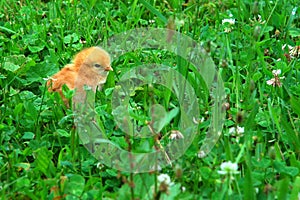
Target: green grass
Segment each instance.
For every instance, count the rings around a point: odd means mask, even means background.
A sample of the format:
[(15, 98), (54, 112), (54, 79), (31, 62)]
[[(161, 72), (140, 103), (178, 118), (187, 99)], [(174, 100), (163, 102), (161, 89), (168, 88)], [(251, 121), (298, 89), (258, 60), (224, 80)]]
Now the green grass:
[[(298, 0), (278, 1), (254, 1), (246, 0), (230, 1), (190, 1), (186, 2), (179, 0), (164, 1), (142, 0), (118, 1), (112, 0), (104, 2), (95, 0), (51, 1), (26, 0), (22, 1), (0, 1), (0, 199), (188, 199), (298, 199), (300, 191), (300, 99), (300, 50), (290, 58), (288, 47), (281, 49), (286, 44), (295, 47), (300, 45), (300, 13)], [(113, 92), (124, 74), (135, 67), (144, 64), (153, 63), (169, 66), (180, 73), (196, 91), (198, 107), (200, 113), (196, 120), (204, 119), (197, 128), (197, 134), (189, 147), (178, 160), (158, 171), (136, 174), (117, 170), (103, 165), (88, 152), (79, 139), (73, 120), (74, 116), (72, 110), (64, 106), (58, 94), (49, 93), (45, 87), (45, 80), (71, 61), (73, 55), (85, 47), (105, 44), (108, 39), (131, 29), (144, 27), (163, 28), (168, 27), (188, 36), (201, 45), (211, 57), (224, 83), (224, 91), (226, 95), (226, 115), (221, 137), (206, 157), (200, 159), (197, 155), (212, 121), (211, 117), (214, 113), (212, 91), (205, 83), (209, 76), (198, 74), (197, 68), (181, 57), (165, 50), (155, 49), (140, 49), (118, 57), (112, 55), (114, 72), (110, 74), (103, 90), (96, 94), (96, 111), (99, 117), (98, 124), (105, 133), (108, 139), (123, 149), (138, 152), (150, 152), (156, 147), (165, 146), (170, 143), (169, 134), (171, 130), (177, 130), (180, 125), (180, 100), (173, 92), (158, 84), (141, 86), (132, 93), (129, 100), (129, 113), (135, 125), (146, 126), (152, 117), (148, 110), (155, 104), (161, 104), (155, 110), (159, 117), (166, 115), (165, 121), (157, 127), (156, 132), (160, 132), (160, 140), (154, 138), (142, 139), (128, 136), (118, 127), (113, 115), (114, 109), (112, 105)], [(237, 163), (239, 173), (232, 176), (219, 174), (221, 163), (229, 161)], [(281, 69), (281, 87), (268, 85), (266, 81), (273, 78), (272, 70)], [(159, 182), (159, 174), (168, 174), (174, 184), (167, 186)], [(244, 133), (229, 132), (232, 127), (244, 127)], [(235, 24), (222, 24), (223, 19), (235, 18)], [(181, 93), (190, 94), (185, 85), (179, 87)], [(66, 88), (65, 95), (71, 98), (73, 93)], [(168, 77), (168, 84), (172, 84), (173, 77)], [(223, 118), (214, 114), (217, 121)]]

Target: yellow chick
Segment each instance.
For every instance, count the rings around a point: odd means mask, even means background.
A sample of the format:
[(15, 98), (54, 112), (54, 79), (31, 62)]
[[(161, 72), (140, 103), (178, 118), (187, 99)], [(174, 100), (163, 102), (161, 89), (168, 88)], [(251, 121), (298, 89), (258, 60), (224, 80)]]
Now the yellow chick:
[[(79, 52), (75, 57), (72, 64), (68, 64), (63, 68), (59, 72), (52, 76), (52, 78), (48, 80), (47, 84), (49, 92), (58, 92), (62, 98), (65, 104), (68, 106), (69, 102), (64, 96), (62, 92), (62, 86), (65, 85), (70, 89), (76, 89), (77, 93), (83, 95), (81, 99), (85, 99), (85, 92), (82, 87), (85, 85), (93, 88), (93, 91), (96, 92), (97, 85), (101, 89), (106, 80), (109, 71), (113, 71), (110, 65), (110, 56), (106, 51), (99, 47), (90, 47)], [(77, 96), (75, 100), (79, 101), (79, 96)]]
[(103, 85), (106, 81), (109, 71), (113, 71), (112, 66), (111, 68), (110, 62), (111, 62), (109, 54), (104, 50), (98, 47), (97, 47), (90, 51), (87, 57), (85, 58), (80, 67), (77, 75), (77, 79), (75, 81), (75, 85), (76, 93), (73, 99), (73, 103), (83, 103), (86, 99), (86, 93), (85, 88), (90, 88), (95, 94), (96, 92), (97, 86), (99, 90), (101, 90)]

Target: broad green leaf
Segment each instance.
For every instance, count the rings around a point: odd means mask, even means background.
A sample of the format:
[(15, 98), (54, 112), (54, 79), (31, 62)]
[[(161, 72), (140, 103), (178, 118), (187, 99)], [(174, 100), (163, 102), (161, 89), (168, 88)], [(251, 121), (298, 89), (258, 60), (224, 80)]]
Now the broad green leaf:
[(32, 117), (30, 118), (33, 119), (35, 120), (36, 119), (38, 114), (37, 109), (34, 104), (30, 101), (25, 101), (24, 104), (24, 106), (26, 113), (25, 115), (28, 116)]
[(265, 33), (272, 31), (274, 28), (273, 26), (266, 26), (266, 28), (264, 30)]
[(75, 33), (71, 34), (70, 34), (64, 37), (64, 43), (67, 44), (74, 43), (78, 41), (79, 40), (79, 36)]
[(280, 183), (278, 190), (278, 200), (284, 200), (288, 199), (287, 196), (288, 198), (289, 188), (289, 179), (287, 178), (284, 179), (279, 181), (280, 182), (279, 185)]
[(28, 81), (28, 85), (29, 84), (33, 82), (40, 81), (38, 82), (42, 81), (43, 78), (46, 78), (53, 74), (57, 72), (57, 71), (56, 67), (54, 63), (50, 63), (45, 61), (43, 62), (41, 62), (35, 65), (30, 67), (26, 74), (26, 80)]
[(179, 108), (175, 108), (170, 111), (171, 112), (166, 112), (164, 107), (158, 104), (154, 104), (156, 105), (152, 105), (151, 110), (150, 108), (149, 115), (151, 116), (151, 120), (153, 123), (153, 127), (156, 133), (160, 132), (165, 126), (169, 124), (174, 117), (176, 117), (179, 112)]
[(20, 103), (16, 105), (14, 110), (14, 114), (16, 117), (23, 112), (23, 103)]
[(206, 180), (208, 180), (210, 178), (212, 170), (210, 169), (212, 168), (206, 167), (201, 167), (199, 170), (202, 178)]
[(254, 190), (253, 186), (252, 177), (251, 168), (248, 167), (246, 171), (245, 177), (244, 188), (244, 199), (252, 199), (252, 200), (256, 199), (254, 194)]
[(297, 175), (299, 173), (299, 169), (296, 167), (294, 167), (286, 166), (285, 163), (278, 161), (274, 161), (274, 168), (280, 173), (282, 173), (292, 176), (292, 177)]
[[(64, 193), (68, 196), (70, 197), (66, 199), (75, 199), (71, 197), (79, 197), (81, 196), (84, 189), (85, 184), (85, 180), (81, 175), (75, 174), (70, 174), (69, 173), (67, 182), (65, 184), (65, 189)], [(74, 198), (77, 199), (79, 198)]]
[(23, 134), (22, 139), (24, 139), (27, 140), (25, 139), (29, 140), (33, 139), (35, 135), (34, 133), (30, 132), (24, 132), (24, 136)]
[(53, 172), (49, 169), (54, 166), (51, 160), (53, 155), (54, 154), (45, 147), (41, 147), (43, 148), (38, 149), (37, 153), (37, 157), (35, 161), (36, 166), (42, 173), (48, 177), (51, 177), (52, 174), (50, 173)]
[(117, 171), (113, 169), (106, 169), (106, 171), (110, 176), (115, 177), (118, 175)]
[(18, 70), (20, 67), (20, 66), (10, 62), (5, 62), (3, 68), (4, 69), (8, 71), (14, 72)]
[(292, 95), (290, 102), (291, 100), (291, 105), (293, 109), (294, 113), (295, 111), (299, 117), (300, 115), (300, 101), (294, 97)]
[(256, 82), (257, 81), (263, 77), (261, 76), (263, 76), (261, 72), (256, 72), (255, 74), (254, 72), (252, 79), (254, 79), (252, 80)]
[(42, 51), (45, 47), (45, 45), (37, 46), (33, 46), (29, 45), (28, 48), (30, 51), (30, 52), (35, 53)]
[(287, 136), (290, 145), (292, 145), (296, 151), (296, 152), (300, 152), (300, 143), (299, 138), (297, 134), (293, 129), (290, 123), (283, 117), (282, 116), (281, 123), (282, 125), (285, 130), (288, 137)]
[(292, 37), (299, 37), (300, 35), (300, 28), (297, 28), (293, 27), (295, 28), (290, 28), (289, 31), (289, 35)]
[(292, 184), (293, 188), (291, 192), (291, 197), (290, 195), (289, 199), (299, 199), (300, 183), (300, 177), (298, 177), (300, 176), (296, 177), (294, 183)]
[(172, 200), (177, 198), (175, 197), (181, 193), (181, 191), (180, 184), (173, 184), (175, 185), (171, 185), (170, 188), (170, 194), (166, 195), (165, 193), (163, 194), (161, 199), (164, 200)]
[(35, 65), (35, 62), (30, 58), (29, 57), (25, 57), (25, 55), (12, 55), (4, 58), (3, 68), (8, 71), (15, 72), (21, 68), (22, 69), (26, 69), (33, 65)]
[(30, 187), (31, 183), (30, 185), (30, 180), (28, 178), (24, 177), (17, 179), (15, 186), (16, 188), (14, 189), (18, 190), (22, 190), (23, 192), (24, 188)]
[(57, 132), (59, 136), (64, 137), (70, 137), (70, 132), (68, 132), (62, 129), (57, 129), (56, 132)]
[(252, 160), (252, 162), (253, 166), (264, 169), (269, 167), (271, 163), (271, 161), (269, 159), (263, 158), (261, 160), (257, 160), (257, 159), (253, 157)]

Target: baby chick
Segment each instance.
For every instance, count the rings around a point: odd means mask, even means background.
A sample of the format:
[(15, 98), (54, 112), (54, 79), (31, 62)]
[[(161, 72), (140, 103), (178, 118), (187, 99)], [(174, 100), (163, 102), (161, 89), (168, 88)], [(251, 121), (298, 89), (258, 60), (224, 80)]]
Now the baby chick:
[(103, 85), (106, 81), (109, 71), (113, 71), (113, 70), (110, 64), (110, 57), (108, 53), (104, 50), (98, 47), (96, 47), (91, 51), (90, 51), (88, 55), (83, 61), (78, 71), (76, 80), (75, 81), (75, 85), (76, 91), (75, 95), (73, 99), (73, 103), (84, 103), (86, 100), (86, 93), (85, 89), (90, 88), (93, 93), (96, 93), (97, 86), (99, 90), (101, 90)]
[[(75, 101), (82, 101), (85, 97), (85, 92), (82, 87), (85, 85), (93, 88), (93, 91), (96, 92), (96, 87), (99, 86), (99, 90), (105, 82), (109, 71), (113, 71), (110, 65), (110, 56), (106, 51), (99, 47), (90, 47), (79, 52), (75, 57), (72, 64), (68, 64), (51, 78), (47, 83), (49, 93), (50, 92), (58, 92), (67, 106), (69, 102), (64, 96), (62, 90), (62, 86), (65, 85), (70, 89), (76, 89), (77, 91)], [(79, 96), (82, 95), (82, 97)]]

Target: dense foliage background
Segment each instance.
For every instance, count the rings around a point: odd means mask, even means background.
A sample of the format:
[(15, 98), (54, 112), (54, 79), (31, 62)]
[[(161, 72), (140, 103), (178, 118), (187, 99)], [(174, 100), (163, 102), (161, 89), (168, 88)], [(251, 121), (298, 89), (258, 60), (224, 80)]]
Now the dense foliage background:
[[(261, 1), (242, 0), (234, 1), (179, 0), (163, 1), (147, 0), (110, 1), (84, 0), (56, 1), (21, 0), (19, 1), (0, 1), (0, 165), (0, 199), (177, 199), (300, 199), (300, 193), (300, 127), (300, 83), (299, 63), (300, 53), (300, 14), (298, 0), (276, 1), (265, 0)], [(190, 147), (181, 158), (175, 161), (172, 165), (155, 172), (139, 174), (130, 174), (101, 165), (80, 143), (73, 122), (72, 110), (64, 106), (58, 95), (49, 93), (45, 86), (46, 78), (50, 77), (66, 64), (71, 62), (73, 55), (85, 47), (95, 46), (115, 34), (138, 27), (148, 27), (171, 28), (189, 36), (200, 43), (211, 56), (223, 79), (227, 96), (226, 115), (222, 136), (209, 155), (201, 159), (198, 151), (209, 125), (210, 102), (199, 106), (201, 113), (200, 119), (205, 119), (199, 125), (199, 133)], [(145, 148), (145, 143), (137, 142), (127, 138), (115, 125), (111, 112), (111, 93), (120, 76), (133, 66), (136, 61), (153, 61), (178, 68), (173, 55), (158, 50), (151, 52), (133, 52), (113, 61), (114, 73), (111, 73), (103, 90), (97, 93), (96, 108), (109, 138), (125, 149), (132, 145), (137, 151)], [(179, 106), (176, 98), (170, 94), (166, 97), (160, 86), (154, 88), (146, 86), (139, 89), (132, 97), (132, 117), (137, 121), (148, 119), (148, 108), (153, 99), (170, 111), (170, 103), (174, 109)], [(179, 116), (172, 116), (172, 121), (161, 131), (162, 137), (177, 126)], [(182, 74), (193, 84), (192, 71)], [(65, 95), (71, 99), (72, 92), (65, 88)]]

